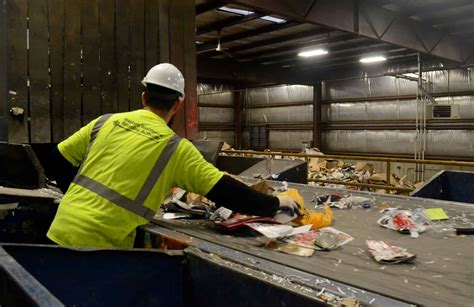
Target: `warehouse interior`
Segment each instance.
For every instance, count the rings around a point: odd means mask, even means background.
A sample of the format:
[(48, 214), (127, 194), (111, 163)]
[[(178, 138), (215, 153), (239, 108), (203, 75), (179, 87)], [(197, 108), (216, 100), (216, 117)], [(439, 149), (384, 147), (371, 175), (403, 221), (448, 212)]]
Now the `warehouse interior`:
[[(468, 306), (474, 299), (473, 269), (474, 199), (474, 6), (473, 0), (339, 0), (80, 0), (13, 0), (0, 3), (0, 211), (0, 306), (36, 305), (47, 306), (77, 305), (220, 306), (225, 299), (231, 306), (419, 306)], [(176, 186), (147, 223), (138, 227), (134, 249), (82, 251), (55, 246), (45, 235), (65, 194), (51, 174), (59, 165), (51, 153), (64, 141), (99, 117), (142, 109), (143, 78), (158, 63), (172, 63), (184, 77), (184, 102), (169, 125), (178, 136), (190, 140), (209, 163), (256, 190), (272, 196), (290, 195), (305, 213), (289, 222), (249, 215), (244, 218), (235, 210), (226, 215), (223, 205)], [(290, 227), (290, 234), (269, 235), (262, 225)], [(302, 222), (313, 213), (323, 220)], [(94, 140), (92, 133), (83, 163)], [(104, 278), (91, 278), (97, 273), (105, 274)], [(221, 291), (214, 289), (217, 280)]]

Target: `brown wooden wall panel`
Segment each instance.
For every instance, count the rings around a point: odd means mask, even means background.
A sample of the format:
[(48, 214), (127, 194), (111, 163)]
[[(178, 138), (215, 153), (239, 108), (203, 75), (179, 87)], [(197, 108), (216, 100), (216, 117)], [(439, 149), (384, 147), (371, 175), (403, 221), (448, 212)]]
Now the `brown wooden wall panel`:
[[(178, 134), (194, 138), (197, 131), (196, 67), (194, 36), (194, 1), (146, 0), (13, 0), (0, 3), (0, 35), (7, 43), (0, 48), (0, 65), (7, 69), (0, 72), (0, 94), (9, 96), (0, 103), (0, 126), (5, 122), (5, 111), (11, 107), (24, 108), (24, 116), (14, 117), (8, 114), (8, 128), (0, 132), (0, 139), (6, 139), (11, 142), (59, 142), (74, 133), (83, 125), (103, 113), (132, 110), (141, 108), (142, 79), (148, 69), (160, 62), (170, 62), (176, 65), (185, 75), (187, 102), (176, 118)], [(29, 52), (27, 46), (27, 27), (29, 31)], [(27, 87), (28, 75), (31, 87)]]
[(49, 24), (50, 46), (50, 80), (51, 86), (50, 90), (52, 130), (52, 142), (58, 142), (64, 139), (64, 35), (64, 0), (49, 0)]
[[(182, 1), (170, 1), (170, 62), (172, 63), (184, 74), (185, 63), (184, 56), (184, 30), (183, 13), (185, 8), (184, 1), (188, 0), (184, 0)], [(182, 107), (176, 114), (172, 128), (180, 136), (184, 137), (186, 134), (185, 103)]]
[(65, 0), (65, 27), (64, 36), (65, 40), (64, 59), (64, 137), (68, 137), (75, 132), (81, 127), (81, 44), (81, 1), (73, 0)]
[(159, 62), (170, 62), (170, 52), (169, 37), (170, 33), (169, 32), (169, 28), (170, 0), (159, 0), (158, 17), (159, 15)]
[(116, 73), (116, 69), (117, 61), (116, 63), (115, 27), (115, 9), (114, 0), (100, 0), (99, 12), (100, 16), (99, 20), (100, 20), (100, 50), (101, 88), (101, 99), (102, 113), (112, 113), (117, 111)]
[(143, 89), (141, 82), (145, 74), (144, 67), (144, 51), (145, 47), (144, 40), (144, 0), (133, 0), (133, 9), (131, 10), (130, 37), (130, 44), (132, 47), (130, 57), (130, 102), (131, 110), (141, 109), (141, 98), (140, 96)]
[(101, 115), (101, 83), (99, 50), (100, 46), (99, 35), (99, 0), (88, 0), (86, 1), (82, 1), (82, 43), (83, 53), (82, 70), (83, 74), (82, 99), (82, 125), (86, 124)]
[(183, 14), (184, 26), (183, 32), (184, 40), (184, 59), (185, 89), (186, 94), (185, 105), (185, 114), (186, 136), (189, 139), (198, 139), (198, 109), (197, 86), (196, 48), (195, 21), (195, 4), (193, 0), (183, 0), (184, 8)]
[(158, 43), (159, 37), (159, 33), (158, 29), (159, 23), (158, 19), (159, 13), (158, 0), (145, 0), (145, 64), (145, 72), (158, 63), (159, 54)]
[(9, 115), (8, 128), (8, 140), (12, 143), (29, 143), (28, 126), (28, 99), (27, 76), (28, 70), (27, 63), (27, 0), (16, 0), (14, 1), (6, 1), (7, 5), (7, 28), (8, 62), (7, 71), (8, 81), (9, 103), (8, 108), (13, 107), (19, 107), (24, 109), (24, 115), (15, 117)]
[(115, 5), (115, 17), (117, 21), (116, 26), (116, 37), (117, 47), (116, 51), (117, 61), (117, 82), (116, 80), (117, 88), (117, 104), (118, 112), (124, 112), (130, 110), (130, 100), (129, 77), (130, 49), (131, 49), (130, 42), (130, 0), (116, 0)]
[(51, 140), (51, 126), (50, 109), (49, 80), (48, 29), (48, 4), (47, 0), (36, 0), (29, 2), (29, 68), (30, 90), (30, 138), (32, 143), (49, 143)]
[(0, 42), (4, 42), (3, 44), (0, 44), (0, 142), (4, 142), (8, 141), (8, 123), (7, 121), (8, 99), (7, 68), (7, 47), (6, 43), (7, 39), (7, 23), (6, 8), (7, 6), (5, 1), (0, 2)]

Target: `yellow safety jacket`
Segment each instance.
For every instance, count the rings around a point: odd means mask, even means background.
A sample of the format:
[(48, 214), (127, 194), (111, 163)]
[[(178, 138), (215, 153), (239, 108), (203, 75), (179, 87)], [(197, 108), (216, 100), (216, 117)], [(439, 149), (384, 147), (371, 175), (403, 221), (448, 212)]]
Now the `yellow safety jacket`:
[(104, 247), (133, 248), (136, 227), (147, 223), (156, 213), (165, 197), (174, 186), (205, 196), (224, 174), (205, 160), (199, 152), (188, 140), (179, 138), (158, 115), (146, 110), (138, 110), (131, 112), (103, 115), (82, 128), (73, 135), (58, 145), (58, 149), (65, 158), (75, 166), (80, 166), (77, 175), (69, 187), (60, 204), (57, 213), (47, 234), (48, 238), (60, 245), (71, 247)]

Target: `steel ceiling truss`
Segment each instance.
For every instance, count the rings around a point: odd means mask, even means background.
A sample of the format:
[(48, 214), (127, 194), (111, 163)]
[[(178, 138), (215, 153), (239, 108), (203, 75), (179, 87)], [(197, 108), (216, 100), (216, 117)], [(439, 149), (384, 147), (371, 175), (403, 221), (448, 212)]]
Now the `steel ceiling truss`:
[(427, 26), (417, 21), (380, 7), (375, 6), (366, 0), (301, 0), (297, 1), (287, 0), (238, 0), (232, 1), (227, 1), (257, 10), (264, 11), (287, 18), (319, 25), (360, 35), (414, 50), (419, 52), (436, 56), (464, 64), (474, 64), (474, 48), (462, 41), (462, 39), (448, 34), (432, 27)]

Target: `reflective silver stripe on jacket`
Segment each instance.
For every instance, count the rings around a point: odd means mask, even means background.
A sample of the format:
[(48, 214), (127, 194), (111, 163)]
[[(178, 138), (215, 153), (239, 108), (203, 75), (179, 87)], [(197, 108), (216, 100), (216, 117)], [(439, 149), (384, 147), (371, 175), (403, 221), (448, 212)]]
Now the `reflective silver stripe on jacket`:
[(99, 131), (107, 120), (114, 114), (109, 113), (111, 114), (105, 114), (98, 119), (94, 125), (91, 132), (90, 141), (86, 151), (85, 155), (79, 168), (77, 174), (78, 175), (81, 173), (83, 165), (84, 165), (91, 147), (95, 140)]
[[(180, 137), (173, 135), (170, 139), (160, 155), (156, 161), (144, 183), (135, 200), (130, 199), (111, 189), (91, 178), (80, 174), (80, 169), (73, 182), (97, 194), (115, 204), (121, 207), (147, 219), (147, 220), (151, 220), (156, 213), (152, 210), (144, 206), (144, 202), (160, 177), (162, 173), (172, 156), (180, 141)], [(95, 124), (91, 134), (91, 140), (83, 162), (84, 163), (90, 148), (97, 135), (98, 132), (105, 122), (112, 114), (107, 114), (108, 116), (104, 119), (105, 115), (100, 118)]]

